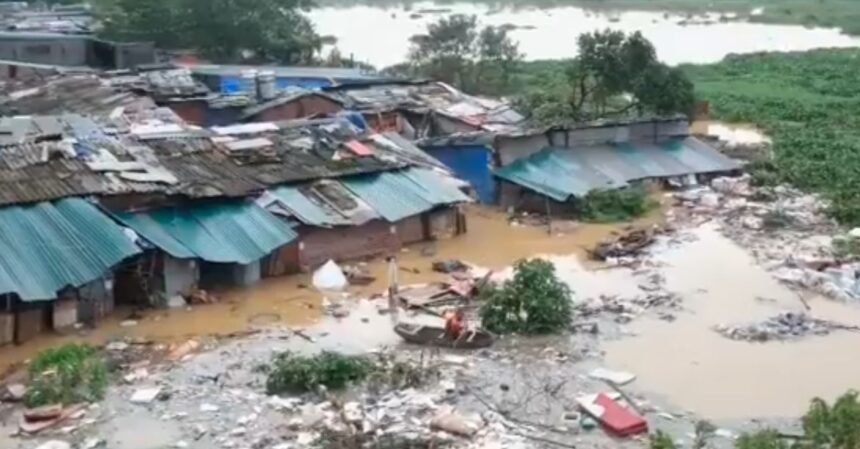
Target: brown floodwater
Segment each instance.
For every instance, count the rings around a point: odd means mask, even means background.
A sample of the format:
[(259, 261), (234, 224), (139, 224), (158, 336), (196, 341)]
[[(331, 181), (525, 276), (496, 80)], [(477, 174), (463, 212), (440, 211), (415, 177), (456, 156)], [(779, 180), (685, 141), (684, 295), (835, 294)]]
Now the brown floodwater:
[[(673, 404), (695, 412), (708, 419), (738, 419), (754, 417), (791, 417), (803, 414), (812, 398), (821, 397), (830, 400), (852, 388), (860, 388), (860, 359), (854, 356), (860, 344), (860, 333), (837, 332), (827, 336), (811, 336), (799, 341), (758, 343), (741, 342), (726, 339), (711, 329), (717, 324), (740, 324), (764, 318), (785, 310), (804, 311), (798, 295), (779, 283), (753, 261), (747, 253), (709, 225), (694, 231), (697, 240), (662, 252), (660, 257), (667, 265), (661, 272), (666, 276), (667, 288), (682, 294), (687, 312), (678, 314), (676, 321), (670, 323), (654, 319), (642, 319), (628, 326), (637, 336), (604, 343), (606, 362), (611, 368), (629, 370), (638, 376), (637, 387), (663, 396)], [(860, 326), (860, 307), (809, 296), (808, 300), (814, 316)]]
[[(223, 335), (245, 330), (255, 325), (269, 324), (305, 327), (317, 323), (324, 314), (321, 305), (322, 295), (311, 286), (310, 274), (266, 279), (251, 287), (218, 292), (219, 303), (182, 309), (144, 311), (136, 326), (123, 327), (119, 324), (131, 313), (128, 309), (118, 309), (114, 315), (84, 335), (42, 335), (22, 345), (0, 347), (0, 374), (13, 365), (24, 361), (43, 349), (70, 341), (85, 341), (98, 344), (120, 337), (141, 337), (163, 342), (181, 341), (194, 336), (207, 335)], [(431, 243), (421, 243), (408, 247), (398, 256), (400, 285), (423, 283), (448, 279), (446, 275), (431, 271), (432, 261), (454, 258), (492, 269), (503, 269), (517, 259), (540, 254), (583, 255), (586, 249), (627, 224), (576, 224), (558, 221), (550, 235), (546, 226), (509, 225), (506, 214), (494, 209), (474, 205), (467, 207), (468, 232), (464, 235)], [(376, 279), (371, 285), (350, 288), (351, 297), (360, 298), (384, 292), (387, 286), (385, 261), (379, 259), (368, 262), (367, 268)], [(662, 219), (661, 210), (657, 210), (635, 224), (653, 223)], [(421, 255), (428, 246), (435, 247), (435, 254), (429, 257)]]

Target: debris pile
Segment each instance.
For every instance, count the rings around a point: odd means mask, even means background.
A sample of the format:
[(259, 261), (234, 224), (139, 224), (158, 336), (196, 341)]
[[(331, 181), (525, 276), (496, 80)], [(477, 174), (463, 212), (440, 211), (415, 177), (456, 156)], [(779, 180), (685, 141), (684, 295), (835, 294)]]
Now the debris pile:
[(720, 325), (714, 329), (725, 337), (735, 340), (758, 342), (777, 341), (796, 339), (812, 335), (827, 335), (836, 330), (846, 330), (859, 331), (860, 327), (847, 325), (831, 321), (814, 318), (804, 313), (790, 312), (784, 312), (760, 322), (736, 326)]
[(673, 194), (682, 207), (673, 211), (670, 218), (677, 220), (703, 216), (715, 219), (720, 223), (722, 232), (749, 251), (757, 261), (774, 274), (776, 278), (787, 284), (816, 292), (836, 300), (849, 301), (860, 301), (860, 262), (852, 251), (854, 237), (849, 233), (843, 236), (834, 221), (825, 215), (827, 204), (817, 196), (784, 186), (771, 188), (751, 186), (748, 174), (737, 178), (715, 178), (710, 186), (687, 190)]
[(640, 255), (644, 250), (656, 241), (656, 236), (666, 231), (658, 226), (653, 228), (645, 228), (633, 229), (610, 240), (603, 241), (597, 244), (593, 249), (589, 250), (589, 254), (592, 259), (603, 261), (615, 261), (634, 258)]

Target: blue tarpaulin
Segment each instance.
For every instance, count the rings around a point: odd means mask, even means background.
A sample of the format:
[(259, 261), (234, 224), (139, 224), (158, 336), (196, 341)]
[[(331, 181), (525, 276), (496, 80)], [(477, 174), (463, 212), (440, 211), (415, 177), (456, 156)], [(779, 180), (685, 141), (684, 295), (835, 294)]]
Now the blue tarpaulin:
[(492, 176), (490, 165), (492, 152), (487, 146), (478, 144), (463, 145), (432, 146), (423, 148), (428, 154), (436, 158), (453, 171), (456, 176), (471, 183), (482, 203), (494, 203), (496, 198), (496, 183)]

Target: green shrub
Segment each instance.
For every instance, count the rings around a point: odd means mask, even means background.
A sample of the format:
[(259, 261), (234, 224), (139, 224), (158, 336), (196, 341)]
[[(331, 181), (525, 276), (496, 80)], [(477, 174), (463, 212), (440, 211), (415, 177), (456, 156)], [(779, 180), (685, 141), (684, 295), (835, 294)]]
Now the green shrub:
[(57, 403), (66, 404), (95, 401), (103, 398), (107, 385), (107, 370), (104, 362), (99, 356), (96, 349), (90, 345), (73, 343), (43, 351), (36, 356), (29, 366), (29, 383), (25, 401), (28, 406), (33, 407)]
[(545, 334), (557, 332), (569, 325), (572, 316), (571, 293), (568, 287), (556, 277), (553, 264), (540, 258), (527, 261), (522, 259), (515, 264), (513, 279), (507, 281), (500, 287), (491, 286), (480, 292), (484, 303), (480, 311), (482, 325), (492, 332), (503, 334), (512, 333), (535, 334)]
[(649, 435), (649, 449), (676, 449), (677, 447), (672, 438), (666, 433), (659, 429), (656, 433)]
[(288, 352), (276, 355), (270, 367), (266, 385), (267, 394), (294, 393), (312, 391), (320, 385), (330, 389), (341, 389), (353, 382), (360, 382), (369, 376), (374, 370), (374, 365), (372, 361), (362, 356), (354, 356), (331, 352), (324, 352), (311, 356), (296, 355)]
[(832, 243), (834, 254), (838, 257), (851, 259), (860, 257), (860, 239), (852, 236), (842, 236), (834, 239)]
[(599, 190), (594, 190), (588, 193), (581, 201), (579, 207), (580, 215), (583, 220), (602, 223), (606, 222), (627, 221), (640, 216), (652, 209), (656, 204), (648, 198), (647, 192), (641, 188), (621, 188), (623, 189)]
[(735, 444), (736, 449), (788, 449), (790, 446), (786, 441), (780, 438), (778, 433), (770, 428), (753, 433), (740, 435)]
[(855, 449), (860, 447), (860, 404), (857, 391), (850, 391), (839, 397), (831, 407), (823, 400), (817, 398), (813, 400), (807, 413), (802, 419), (804, 432), (810, 447), (819, 448), (846, 449)]

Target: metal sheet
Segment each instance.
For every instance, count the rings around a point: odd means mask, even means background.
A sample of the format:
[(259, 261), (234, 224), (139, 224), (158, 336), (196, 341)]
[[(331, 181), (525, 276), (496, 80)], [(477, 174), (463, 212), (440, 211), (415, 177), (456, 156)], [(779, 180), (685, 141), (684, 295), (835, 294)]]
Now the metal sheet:
[(85, 200), (70, 198), (51, 203), (46, 202), (24, 207), (7, 207), (0, 209), (0, 293), (15, 293), (24, 301), (50, 300), (55, 298), (57, 291), (67, 286), (77, 287), (102, 277), (110, 268), (126, 258), (139, 253), (139, 249), (124, 235), (122, 228)]
[(740, 168), (739, 164), (694, 137), (670, 139), (659, 144), (634, 143), (566, 148), (547, 148), (495, 171), (496, 176), (521, 185), (560, 201), (565, 201), (571, 196), (582, 196), (595, 189), (621, 187), (630, 182), (645, 179), (731, 171)]
[(346, 218), (317, 204), (312, 201), (301, 192), (298, 186), (282, 186), (269, 191), (274, 198), (281, 203), (300, 221), (305, 224), (321, 227), (327, 227), (337, 225), (345, 225), (352, 224)]
[(429, 169), (417, 168), (409, 168), (404, 170), (382, 173), (374, 175), (346, 178), (341, 181), (344, 185), (378, 212), (382, 217), (391, 222), (395, 222), (411, 216), (419, 214), (441, 205), (470, 200), (450, 183), (445, 182), (441, 175), (436, 173)]
[(210, 262), (247, 264), (260, 259), (277, 248), (295, 239), (297, 235), (288, 225), (253, 202), (221, 202), (182, 208), (167, 208), (141, 213), (118, 213), (117, 217), (151, 243), (176, 258), (198, 258)]

